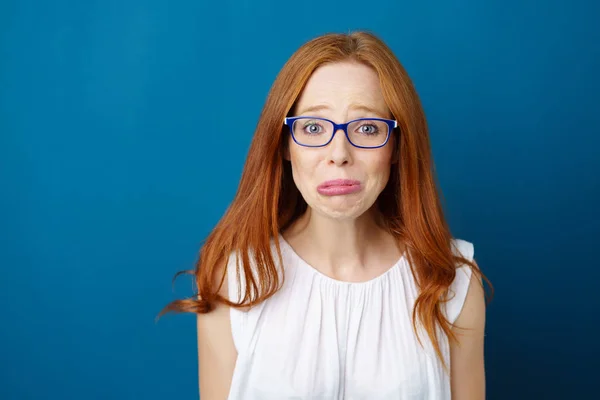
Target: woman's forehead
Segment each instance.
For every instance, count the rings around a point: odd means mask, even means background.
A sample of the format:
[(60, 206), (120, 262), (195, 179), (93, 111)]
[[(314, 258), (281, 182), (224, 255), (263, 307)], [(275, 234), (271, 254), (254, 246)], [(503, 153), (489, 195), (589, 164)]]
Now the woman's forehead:
[(330, 112), (338, 110), (353, 111), (365, 113), (387, 114), (387, 106), (382, 93), (378, 75), (373, 69), (362, 64), (345, 62), (343, 63), (327, 64), (314, 71), (305, 86), (297, 102), (296, 113), (317, 112)]
[(310, 114), (315, 116), (322, 115), (330, 115), (338, 111), (354, 112), (356, 114), (378, 116), (382, 118), (387, 118), (389, 115), (389, 111), (386, 106), (382, 107), (375, 106), (362, 102), (350, 102), (352, 103), (340, 104), (339, 106), (331, 105), (327, 103), (319, 103), (312, 105), (303, 106), (299, 104), (296, 111), (296, 114), (301, 115), (306, 115)]

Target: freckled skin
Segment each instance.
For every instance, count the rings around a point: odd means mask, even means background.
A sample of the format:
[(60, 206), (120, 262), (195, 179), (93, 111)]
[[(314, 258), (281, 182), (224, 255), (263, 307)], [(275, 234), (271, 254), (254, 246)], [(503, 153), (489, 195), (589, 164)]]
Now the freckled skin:
[[(370, 209), (388, 182), (395, 140), (393, 135), (384, 147), (373, 149), (363, 149), (354, 147), (348, 141), (341, 129), (327, 146), (319, 148), (310, 148), (297, 145), (290, 136), (286, 158), (291, 161), (294, 182), (309, 206), (316, 212), (333, 219), (355, 219)], [(341, 123), (358, 118), (373, 117), (392, 118), (382, 94), (377, 73), (368, 66), (353, 62), (342, 62), (323, 65), (315, 70), (301, 94), (293, 115), (297, 116), (302, 115), (322, 117)], [(346, 178), (360, 180), (363, 189), (356, 193), (338, 196), (325, 196), (318, 193), (317, 186), (325, 181), (339, 178)], [(376, 114), (352, 107), (356, 102), (378, 111)], [(302, 112), (307, 108), (316, 105), (327, 105), (329, 109), (316, 111)]]

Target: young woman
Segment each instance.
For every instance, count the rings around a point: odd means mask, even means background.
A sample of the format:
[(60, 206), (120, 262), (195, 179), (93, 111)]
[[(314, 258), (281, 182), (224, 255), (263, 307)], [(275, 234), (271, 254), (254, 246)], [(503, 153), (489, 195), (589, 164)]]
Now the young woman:
[(482, 281), (484, 277), (474, 260), (474, 247), (469, 241), (453, 238), (444, 218), (435, 179), (425, 115), (411, 80), (389, 48), (372, 33), (357, 32), (349, 34), (329, 34), (313, 39), (296, 51), (278, 74), (260, 116), (237, 193), (230, 207), (204, 243), (194, 272), (199, 293), (191, 299), (173, 301), (162, 311), (197, 312), (200, 396), (202, 400), (229, 399), (271, 400), (298, 399), (485, 399), (484, 352), (485, 298)]

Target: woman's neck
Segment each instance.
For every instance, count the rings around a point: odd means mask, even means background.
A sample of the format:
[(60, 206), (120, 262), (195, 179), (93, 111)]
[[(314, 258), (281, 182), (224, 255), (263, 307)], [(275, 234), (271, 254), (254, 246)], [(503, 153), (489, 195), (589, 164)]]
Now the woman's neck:
[(361, 277), (367, 278), (373, 274), (377, 275), (379, 268), (388, 268), (399, 259), (403, 251), (397, 247), (395, 238), (377, 223), (378, 216), (374, 209), (355, 219), (335, 219), (320, 215), (310, 208), (293, 223), (283, 234), (284, 238), (306, 262), (327, 275), (345, 280), (361, 280)]

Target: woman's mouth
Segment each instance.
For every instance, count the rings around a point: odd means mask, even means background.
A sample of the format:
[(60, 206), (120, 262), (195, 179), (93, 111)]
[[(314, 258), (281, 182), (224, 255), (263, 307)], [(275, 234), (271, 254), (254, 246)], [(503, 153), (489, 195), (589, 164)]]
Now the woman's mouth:
[(361, 190), (361, 185), (360, 181), (349, 179), (336, 179), (323, 182), (317, 188), (318, 193), (322, 195), (329, 196), (333, 196), (350, 194), (355, 193)]

